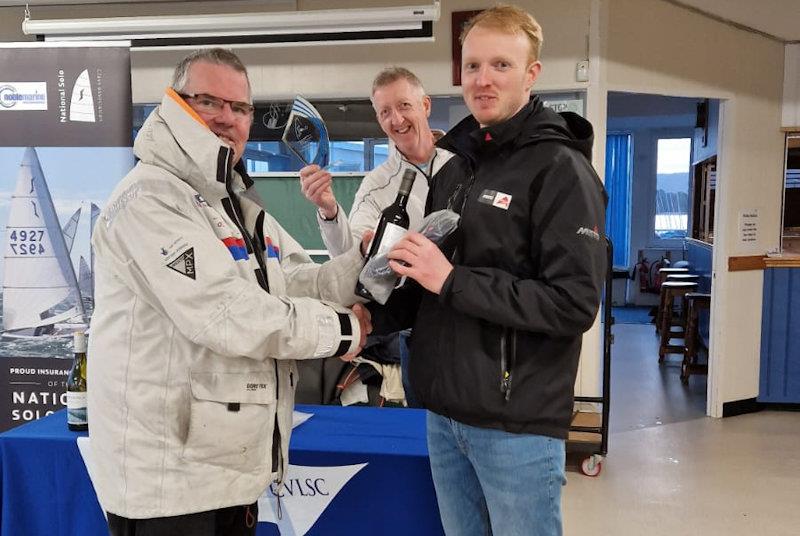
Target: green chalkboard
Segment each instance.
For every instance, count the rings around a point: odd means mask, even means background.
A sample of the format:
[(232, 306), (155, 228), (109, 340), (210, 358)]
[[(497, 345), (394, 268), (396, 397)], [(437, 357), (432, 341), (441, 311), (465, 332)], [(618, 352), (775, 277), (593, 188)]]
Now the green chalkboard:
[[(297, 175), (278, 176), (262, 176), (254, 175), (253, 179), (257, 190), (263, 199), (268, 212), (307, 250), (315, 250), (326, 249), (321, 238), (315, 215), (316, 207), (304, 197), (300, 190), (299, 179)], [(333, 188), (337, 199), (345, 211), (345, 217), (349, 212), (356, 192), (364, 176), (347, 176), (334, 176)]]

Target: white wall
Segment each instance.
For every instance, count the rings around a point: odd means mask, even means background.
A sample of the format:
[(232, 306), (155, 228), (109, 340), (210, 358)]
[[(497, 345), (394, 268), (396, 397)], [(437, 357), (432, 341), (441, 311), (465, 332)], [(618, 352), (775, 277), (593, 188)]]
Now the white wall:
[[(779, 130), (783, 79), (783, 44), (735, 29), (674, 5), (656, 0), (612, 0), (607, 3), (609, 12), (608, 73), (609, 89), (637, 92), (724, 98), (723, 120), (720, 126), (719, 181), (715, 211), (716, 221), (711, 339), (709, 413), (721, 416), (723, 402), (752, 398), (758, 395), (762, 282), (762, 272), (727, 272), (727, 257), (766, 251), (778, 246), (782, 187), (782, 136)], [(740, 243), (737, 236), (738, 216), (743, 210), (758, 209), (760, 217), (760, 236), (752, 248)]]
[(785, 47), (785, 61), (784, 78), (783, 101), (782, 126), (787, 127), (800, 129), (800, 43), (788, 44)]

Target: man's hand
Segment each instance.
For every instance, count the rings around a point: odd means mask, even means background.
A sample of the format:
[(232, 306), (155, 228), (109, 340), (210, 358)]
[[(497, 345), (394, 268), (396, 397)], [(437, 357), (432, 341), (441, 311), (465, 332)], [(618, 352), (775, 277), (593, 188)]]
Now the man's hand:
[(314, 164), (303, 167), (300, 171), (301, 191), (305, 197), (319, 208), (323, 217), (327, 219), (332, 219), (337, 216), (338, 205), (332, 190), (332, 175), (327, 171)]
[(362, 236), (362, 240), (360, 245), (360, 249), (362, 257), (366, 257), (369, 250), (370, 243), (373, 238), (375, 233), (371, 230), (366, 230)]
[(340, 357), (341, 360), (348, 362), (352, 360), (359, 355), (365, 344), (367, 336), (372, 330), (371, 315), (368, 309), (361, 304), (356, 303), (352, 307), (352, 311), (359, 321), (361, 336), (358, 347), (354, 352), (346, 354)]
[[(418, 232), (410, 232), (395, 244), (388, 254), (390, 268), (399, 275), (412, 278), (429, 291), (435, 294), (439, 294), (444, 283), (453, 268), (451, 264), (435, 244)], [(403, 261), (405, 265), (398, 262)]]

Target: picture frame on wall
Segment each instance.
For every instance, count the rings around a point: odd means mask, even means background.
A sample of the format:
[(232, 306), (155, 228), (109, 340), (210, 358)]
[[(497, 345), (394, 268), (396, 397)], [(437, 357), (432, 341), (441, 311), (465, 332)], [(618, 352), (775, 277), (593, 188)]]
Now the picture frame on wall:
[(452, 82), (454, 86), (461, 86), (461, 50), (460, 35), (465, 24), (473, 17), (484, 10), (467, 10), (465, 11), (455, 11), (451, 13), (451, 23), (452, 69)]

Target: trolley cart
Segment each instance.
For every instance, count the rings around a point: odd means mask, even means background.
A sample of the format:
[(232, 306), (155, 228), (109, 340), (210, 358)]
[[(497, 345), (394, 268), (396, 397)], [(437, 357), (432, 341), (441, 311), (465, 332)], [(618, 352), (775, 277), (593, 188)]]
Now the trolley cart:
[(576, 404), (589, 403), (601, 406), (601, 411), (582, 411), (578, 410), (574, 412), (567, 443), (567, 451), (576, 452), (586, 455), (581, 464), (580, 469), (583, 474), (594, 477), (600, 474), (602, 467), (602, 463), (607, 454), (608, 447), (610, 398), (610, 374), (611, 346), (613, 342), (613, 336), (611, 331), (613, 323), (611, 296), (612, 291), (613, 261), (613, 247), (611, 241), (606, 236), (607, 256), (607, 272), (604, 287), (604, 295), (602, 312), (603, 316), (603, 361), (602, 392), (600, 397), (575, 397)]

